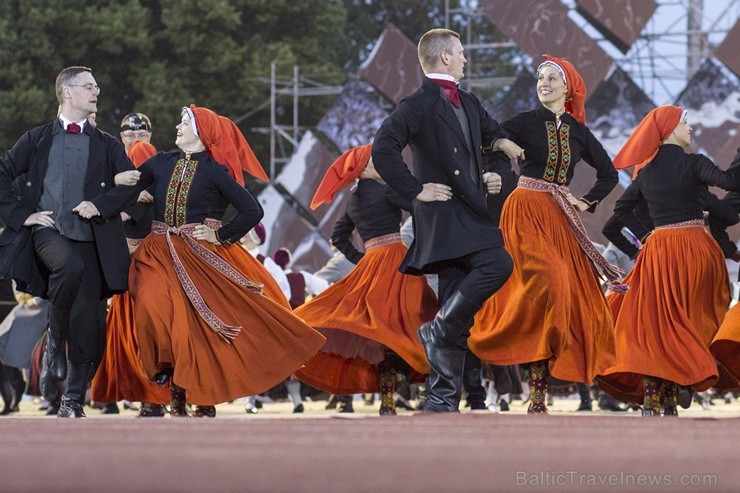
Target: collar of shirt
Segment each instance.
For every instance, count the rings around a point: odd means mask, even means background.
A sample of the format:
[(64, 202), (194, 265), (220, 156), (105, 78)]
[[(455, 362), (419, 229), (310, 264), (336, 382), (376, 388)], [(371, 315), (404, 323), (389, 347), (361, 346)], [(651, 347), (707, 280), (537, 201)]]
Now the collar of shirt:
[[(72, 122), (66, 118), (66, 117), (61, 114), (60, 113), (59, 118), (62, 124), (62, 130), (66, 130), (67, 126)], [(76, 122), (80, 127), (83, 132), (88, 121), (86, 117), (80, 121)]]
[(457, 83), (459, 82), (453, 77), (447, 74), (434, 73), (430, 73), (425, 76), (431, 79), (438, 79), (451, 81)]

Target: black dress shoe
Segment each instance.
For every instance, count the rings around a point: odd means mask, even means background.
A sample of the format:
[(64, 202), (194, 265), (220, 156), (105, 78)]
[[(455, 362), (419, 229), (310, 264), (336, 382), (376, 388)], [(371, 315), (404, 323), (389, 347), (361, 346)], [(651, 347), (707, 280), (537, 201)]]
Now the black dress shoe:
[(627, 410), (626, 408), (622, 408), (617, 400), (607, 394), (603, 393), (599, 396), (597, 406), (602, 410), (616, 412), (622, 412)]
[(121, 413), (116, 402), (109, 402), (104, 404), (102, 410), (101, 409), (101, 414), (117, 414)]
[(692, 396), (692, 391), (691, 387), (686, 387), (678, 385), (678, 391), (676, 396), (678, 405), (683, 409), (687, 409), (691, 406)]
[(302, 403), (300, 404), (294, 408), (293, 413), (303, 413), (305, 409), (304, 408), (303, 404)]
[(69, 400), (63, 398), (56, 417), (63, 418), (87, 418), (81, 406), (78, 402)]
[(664, 417), (678, 417), (678, 413), (677, 408), (676, 406), (666, 406), (664, 410)]
[(591, 411), (592, 411), (592, 401), (590, 400), (581, 400), (580, 404), (576, 411), (576, 412)]
[(174, 369), (170, 368), (169, 369), (163, 370), (159, 372), (155, 375), (154, 380), (156, 383), (163, 386), (167, 384), (173, 374)]

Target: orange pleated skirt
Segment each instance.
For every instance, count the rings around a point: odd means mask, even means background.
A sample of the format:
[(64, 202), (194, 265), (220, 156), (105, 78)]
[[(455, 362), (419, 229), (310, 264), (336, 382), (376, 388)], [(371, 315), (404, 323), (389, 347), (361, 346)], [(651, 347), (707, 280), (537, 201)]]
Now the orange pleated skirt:
[(334, 338), (349, 339), (356, 345), (381, 345), (395, 352), (418, 374), (426, 374), (430, 371), (423, 348), (417, 334), (421, 324), (432, 319), (438, 310), (436, 297), (424, 278), (401, 274), (398, 270), (407, 250), (403, 243), (398, 242), (369, 249), (351, 272), (344, 278), (305, 304), (297, 308), (294, 313), (327, 336), (327, 345), (295, 374), (303, 381), (317, 388), (336, 394), (344, 394), (379, 391), (380, 387), (376, 361), (368, 361), (360, 351), (354, 358), (343, 352), (327, 352), (327, 348), (336, 347)]
[(617, 356), (616, 370), (620, 372), (605, 390), (619, 400), (638, 402), (643, 400), (643, 375), (659, 377), (699, 391), (706, 390), (717, 381), (719, 370), (708, 348), (725, 315), (730, 299), (728, 274), (722, 251), (703, 226), (656, 228), (646, 242), (633, 268), (625, 279), (630, 288), (626, 295), (611, 294), (608, 299), (615, 321)]
[[(727, 390), (740, 388), (740, 304), (736, 304), (727, 313), (721, 325), (710, 346), (710, 351), (716, 359), (726, 371), (728, 378), (721, 378), (722, 386), (718, 382), (717, 386)], [(724, 376), (721, 371), (720, 377)]]
[(106, 321), (107, 330), (106, 339), (106, 348), (101, 362), (91, 385), (92, 400), (101, 403), (123, 400), (146, 402), (158, 404), (166, 404), (170, 402), (170, 396), (169, 387), (160, 386), (146, 378), (139, 368), (138, 359), (138, 344), (133, 326), (134, 317), (133, 304), (129, 293), (125, 292), (112, 297)]
[[(240, 333), (229, 344), (206, 323), (191, 303), (177, 277), (165, 235), (150, 233), (133, 256), (129, 280), (130, 293), (134, 301), (134, 324), (139, 347), (138, 356), (140, 367), (146, 378), (151, 379), (162, 369), (174, 367), (173, 382), (186, 390), (186, 399), (193, 404), (212, 405), (268, 390), (288, 377), (314, 355), (324, 343), (324, 337), (295, 316), (285, 304), (273, 301), (270, 297), (252, 292), (234, 283), (191, 250), (180, 237), (172, 237), (173, 245), (188, 275), (194, 283), (208, 308), (227, 325), (241, 327)], [(198, 242), (248, 278), (257, 261), (239, 245), (221, 246)]]
[(514, 271), (503, 287), (486, 302), (476, 316), (468, 343), (471, 351), (484, 361), (498, 365), (521, 364), (548, 359), (550, 373), (561, 380), (590, 383), (597, 377), (610, 373), (615, 361), (615, 354), (612, 319), (593, 265), (572, 234), (566, 217), (549, 193), (517, 188), (508, 198), (502, 210), (501, 226), (506, 248), (514, 262)]
[[(106, 323), (107, 327), (106, 349), (91, 386), (92, 400), (100, 402), (125, 400), (165, 404), (170, 402), (169, 386), (163, 387), (146, 378), (139, 367), (138, 354), (138, 345), (134, 328), (134, 311), (131, 296), (128, 292), (112, 297)], [(262, 264), (251, 256), (244, 258), (237, 247), (226, 247), (221, 250), (222, 256), (231, 263), (235, 256), (242, 258), (243, 265), (247, 271), (247, 277), (255, 282), (263, 284), (263, 294), (287, 308), (288, 302), (276, 282)]]

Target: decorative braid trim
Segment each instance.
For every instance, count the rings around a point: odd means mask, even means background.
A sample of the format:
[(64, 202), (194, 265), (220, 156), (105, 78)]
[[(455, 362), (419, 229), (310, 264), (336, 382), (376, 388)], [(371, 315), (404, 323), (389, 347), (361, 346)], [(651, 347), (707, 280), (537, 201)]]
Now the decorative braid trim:
[(374, 248), (391, 244), (395, 243), (402, 242), (402, 238), (400, 233), (393, 233), (381, 236), (373, 238), (365, 242), (364, 245), (365, 251)]
[(567, 199), (570, 193), (567, 187), (523, 176), (519, 178), (518, 186), (525, 189), (550, 193), (567, 218), (572, 233), (583, 251), (591, 260), (600, 275), (606, 278), (613, 291), (621, 293), (626, 293), (628, 286), (617, 283), (621, 278), (623, 271), (618, 267), (609, 263), (596, 249), (588, 237), (577, 210)]
[(232, 282), (254, 293), (261, 294), (263, 286), (249, 280), (219, 256), (204, 247), (191, 236), (197, 224), (187, 224), (180, 227), (174, 227), (155, 220), (152, 225), (152, 232), (158, 234), (165, 234), (170, 254), (174, 264), (175, 271), (181, 286), (192, 304), (203, 320), (229, 344), (239, 333), (242, 327), (228, 325), (219, 319), (217, 315), (212, 312), (203, 299), (195, 284), (190, 277), (178, 256), (172, 241), (172, 235), (181, 237), (189, 248), (205, 261), (207, 265), (216, 270)]
[(655, 229), (672, 228), (677, 228), (695, 226), (699, 226), (704, 227), (705, 223), (703, 219), (691, 219), (693, 220), (688, 220), (680, 222), (656, 227)]

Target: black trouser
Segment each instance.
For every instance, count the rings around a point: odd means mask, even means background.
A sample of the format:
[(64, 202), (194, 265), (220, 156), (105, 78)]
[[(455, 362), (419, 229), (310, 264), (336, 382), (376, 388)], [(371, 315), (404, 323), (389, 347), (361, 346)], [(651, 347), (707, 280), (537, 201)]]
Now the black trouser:
[(440, 305), (444, 304), (456, 291), (460, 291), (464, 296), (477, 305), (481, 305), (499, 289), (507, 280), (513, 270), (513, 261), (504, 247), (493, 247), (465, 255), (457, 259), (447, 261), (439, 272), (439, 297)]
[(97, 366), (102, 356), (105, 345), (105, 320), (106, 300), (101, 298), (103, 277), (97, 252), (93, 242), (81, 242), (68, 239), (52, 228), (37, 228), (32, 235), (37, 258), (49, 272), (48, 294), (51, 305), (58, 310), (70, 311), (70, 327), (68, 339), (68, 357), (71, 363), (79, 364), (86, 362)]

